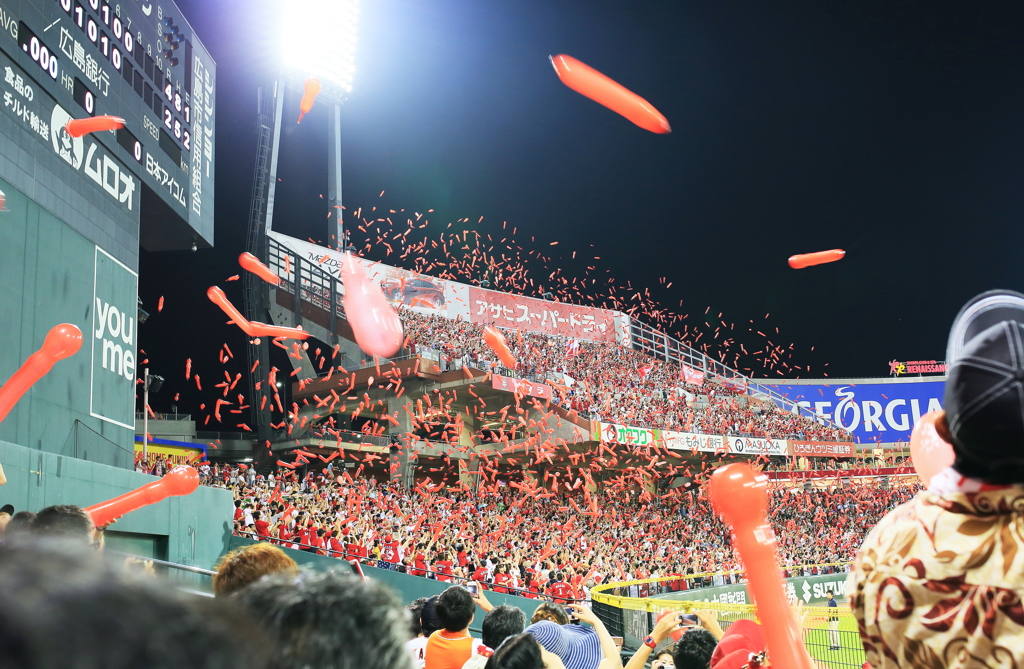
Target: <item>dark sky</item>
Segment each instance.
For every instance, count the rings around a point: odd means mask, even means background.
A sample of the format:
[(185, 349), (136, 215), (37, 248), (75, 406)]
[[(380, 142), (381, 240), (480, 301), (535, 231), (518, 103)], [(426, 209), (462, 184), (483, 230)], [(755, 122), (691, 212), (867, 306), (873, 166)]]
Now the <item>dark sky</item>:
[[(774, 2), (715, 0), (686, 2), (523, 0), (515, 2), (368, 0), (362, 6), (354, 90), (343, 108), (344, 204), (350, 209), (377, 205), (425, 212), (440, 226), (467, 215), (485, 233), (516, 225), (520, 242), (536, 236), (536, 249), (558, 240), (561, 253), (590, 248), (620, 281), (650, 287), (661, 302), (702, 318), (706, 308), (740, 330), (750, 319), (777, 344), (795, 343), (793, 362), (833, 377), (885, 376), (889, 359), (943, 359), (947, 327), (962, 303), (977, 292), (996, 287), (1024, 290), (1020, 256), (1024, 225), (1024, 5), (1014, 2)], [(199, 398), (182, 380), (185, 357), (212, 382), (223, 379), (216, 348), (227, 341), (244, 371), (243, 341), (205, 297), (205, 287), (218, 282), (240, 306), (242, 282), (223, 282), (241, 270), (233, 260), (244, 249), (255, 149), (256, 88), (272, 81), (276, 60), (272, 8), (283, 2), (182, 0), (178, 4), (217, 62), (216, 248), (210, 252), (142, 254), (140, 294), (154, 316), (139, 332), (154, 372), (163, 372), (184, 408)], [(275, 229), (303, 238), (325, 236), (326, 140), (322, 105), (296, 127), (297, 93), (286, 109)], [(653, 135), (567, 88), (557, 80), (547, 56), (571, 54), (648, 99), (671, 121), (672, 135)], [(848, 251), (841, 263), (799, 270), (786, 266), (789, 255), (831, 248)], [(736, 333), (751, 351), (763, 342), (759, 335)], [(674, 283), (669, 291), (658, 287), (659, 276)], [(154, 313), (160, 295), (168, 306)]]

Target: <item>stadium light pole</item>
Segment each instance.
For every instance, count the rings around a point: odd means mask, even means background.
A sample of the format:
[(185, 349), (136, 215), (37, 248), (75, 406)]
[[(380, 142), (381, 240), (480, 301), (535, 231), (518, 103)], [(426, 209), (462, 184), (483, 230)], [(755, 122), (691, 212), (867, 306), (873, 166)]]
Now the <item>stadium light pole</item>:
[(351, 91), (355, 68), (356, 29), (359, 12), (359, 0), (293, 0), (286, 4), (282, 23), (283, 37), (282, 41), (284, 61), (290, 79), (314, 77), (320, 80), (322, 88), (316, 104), (328, 105), (328, 208), (334, 217), (328, 228), (329, 238), (333, 236), (338, 249), (345, 247), (342, 210), (341, 121), (341, 104)]

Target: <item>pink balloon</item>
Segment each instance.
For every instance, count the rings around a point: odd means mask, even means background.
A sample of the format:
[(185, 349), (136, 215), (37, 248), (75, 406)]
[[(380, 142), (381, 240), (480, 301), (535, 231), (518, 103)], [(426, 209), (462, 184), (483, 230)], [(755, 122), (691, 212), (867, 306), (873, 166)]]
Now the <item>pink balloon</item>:
[(176, 467), (163, 478), (107, 501), (86, 508), (85, 511), (90, 514), (96, 527), (102, 528), (126, 514), (139, 508), (156, 503), (168, 497), (189, 495), (197, 489), (200, 483), (198, 472), (190, 466), (181, 465)]
[(363, 351), (371, 355), (385, 358), (393, 356), (402, 346), (404, 333), (401, 321), (394, 309), (389, 305), (380, 287), (368, 278), (362, 266), (354, 256), (348, 253), (342, 265), (341, 273), (345, 291), (343, 302), (346, 316), (353, 330), (357, 343)]
[(766, 476), (756, 474), (747, 464), (730, 464), (716, 470), (710, 480), (710, 494), (713, 508), (733, 530), (733, 542), (746, 568), (750, 591), (756, 604), (758, 618), (762, 621), (768, 652), (773, 665), (790, 669), (812, 669), (810, 658), (804, 646), (784, 592), (776, 555), (776, 538), (766, 516), (768, 501)]
[(0, 421), (4, 420), (10, 411), (31, 386), (51, 370), (55, 363), (78, 352), (82, 344), (82, 333), (76, 325), (66, 323), (55, 326), (48, 332), (40, 349), (31, 355), (0, 389)]
[(945, 413), (941, 411), (933, 411), (924, 415), (913, 429), (910, 444), (911, 458), (916, 471), (923, 484), (927, 486), (934, 475), (953, 464), (955, 456), (951, 445), (940, 437), (935, 426), (935, 421)]

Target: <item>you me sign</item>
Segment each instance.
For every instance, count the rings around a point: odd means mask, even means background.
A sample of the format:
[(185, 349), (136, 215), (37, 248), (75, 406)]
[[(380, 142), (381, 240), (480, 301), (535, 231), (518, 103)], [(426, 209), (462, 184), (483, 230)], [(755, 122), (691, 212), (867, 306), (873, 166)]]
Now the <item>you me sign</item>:
[(94, 260), (94, 287), (92, 309), (92, 350), (89, 415), (134, 431), (137, 330), (137, 274), (121, 263), (97, 245)]

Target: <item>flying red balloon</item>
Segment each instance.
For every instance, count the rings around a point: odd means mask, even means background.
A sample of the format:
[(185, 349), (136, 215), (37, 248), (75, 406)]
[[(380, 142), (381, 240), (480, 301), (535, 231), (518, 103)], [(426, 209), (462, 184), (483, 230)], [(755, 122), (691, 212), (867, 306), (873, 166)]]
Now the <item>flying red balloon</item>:
[(345, 292), (343, 303), (346, 316), (353, 330), (357, 343), (362, 350), (371, 355), (386, 358), (393, 356), (401, 347), (404, 337), (402, 322), (395, 311), (388, 303), (379, 285), (369, 279), (361, 265), (352, 255), (346, 255), (341, 271)]
[(198, 472), (192, 466), (178, 465), (161, 479), (107, 501), (83, 509), (92, 517), (94, 525), (98, 528), (102, 528), (132, 511), (158, 502), (168, 497), (189, 495), (198, 488), (200, 480)]
[(940, 410), (926, 413), (915, 426), (912, 432), (910, 447), (911, 458), (916, 472), (924, 485), (928, 486), (933, 476), (953, 464), (955, 457), (951, 444), (943, 440), (937, 431), (935, 426), (936, 420), (945, 413)]
[(510, 350), (502, 333), (495, 326), (489, 325), (484, 328), (483, 339), (485, 343), (498, 357), (506, 368), (513, 370), (517, 368), (518, 362)]
[(311, 335), (307, 332), (297, 328), (281, 327), (258, 322), (250, 322), (236, 309), (227, 297), (223, 290), (216, 286), (211, 286), (207, 292), (208, 298), (222, 309), (236, 325), (240, 327), (245, 333), (251, 337), (267, 336), (273, 338), (277, 337), (297, 339), (306, 339)]
[(672, 131), (666, 118), (647, 101), (600, 72), (570, 56), (562, 54), (549, 58), (560, 80), (570, 88), (621, 115), (640, 127), (655, 133), (665, 134)]
[(768, 502), (765, 476), (758, 476), (748, 465), (735, 463), (716, 469), (710, 480), (710, 492), (712, 504), (716, 512), (732, 527), (735, 546), (746, 568), (749, 585), (757, 610), (757, 614), (765, 629), (764, 635), (772, 665), (792, 669), (812, 669), (811, 660), (802, 642), (799, 627), (794, 619), (786, 598), (775, 553), (776, 539), (766, 516)]
[(845, 251), (840, 249), (835, 249), (813, 253), (793, 255), (788, 259), (789, 266), (795, 269), (799, 269), (821, 264), (833, 262), (840, 260), (845, 256)]
[(65, 128), (66, 132), (73, 137), (77, 138), (89, 133), (117, 129), (122, 128), (126, 121), (122, 118), (109, 115), (103, 115), (82, 119), (71, 119), (66, 123)]
[(261, 262), (253, 255), (247, 252), (245, 252), (240, 255), (238, 260), (241, 267), (254, 274), (255, 274), (268, 283), (272, 285), (279, 285), (281, 279), (276, 273)]
[(60, 324), (50, 329), (40, 349), (31, 355), (0, 389), (0, 423), (4, 420), (10, 411), (31, 386), (51, 370), (55, 363), (77, 353), (82, 344), (82, 334), (79, 328), (72, 324)]
[(305, 80), (304, 85), (304, 93), (300, 103), (300, 114), (297, 123), (301, 123), (303, 116), (311, 110), (317, 97), (321, 90), (321, 83), (317, 78), (310, 77)]

